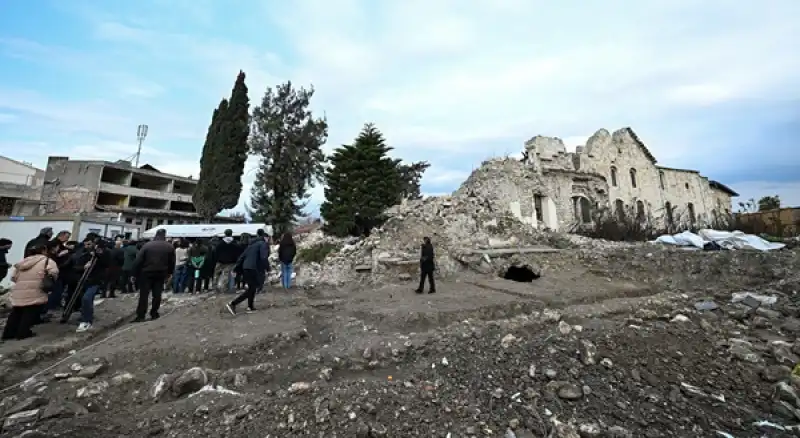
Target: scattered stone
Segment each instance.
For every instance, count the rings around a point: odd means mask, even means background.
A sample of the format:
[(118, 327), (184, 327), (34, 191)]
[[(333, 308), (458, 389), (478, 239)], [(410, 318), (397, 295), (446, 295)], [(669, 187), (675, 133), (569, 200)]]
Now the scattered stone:
[(545, 376), (549, 379), (554, 379), (557, 377), (558, 373), (556, 370), (550, 368), (546, 368), (544, 371)]
[(572, 326), (564, 321), (562, 319), (558, 324), (558, 330), (562, 335), (566, 335), (570, 334), (572, 330)]
[(535, 364), (531, 364), (529, 367), (528, 372), (528, 376), (532, 378), (534, 378), (536, 375), (536, 371), (537, 369)]
[(175, 379), (174, 375), (170, 374), (163, 374), (158, 377), (156, 381), (150, 390), (150, 394), (153, 399), (160, 399), (163, 395), (167, 393)]
[(706, 300), (708, 301), (703, 301), (697, 302), (693, 305), (697, 311), (712, 311), (718, 309), (719, 307), (717, 303), (711, 300)]
[(40, 416), (41, 410), (39, 409), (32, 409), (34, 410), (29, 410), (15, 413), (7, 417), (4, 422), (3, 427), (5, 429), (9, 429), (23, 425), (32, 423), (38, 420)]
[(680, 314), (676, 314), (671, 320), (671, 322), (676, 323), (685, 323), (690, 321), (690, 320), (687, 316)]
[(105, 363), (100, 363), (96, 364), (87, 366), (82, 369), (78, 371), (77, 376), (89, 379), (92, 379), (106, 370), (107, 366)]
[(78, 389), (77, 394), (76, 394), (78, 398), (86, 398), (93, 397), (99, 395), (103, 393), (108, 389), (109, 385), (106, 381), (101, 381), (92, 383), (85, 387)]
[(48, 404), (48, 399), (40, 396), (30, 396), (15, 405), (4, 414), (7, 415), (12, 415), (21, 412), (26, 411), (30, 411), (44, 406)]
[(110, 381), (111, 385), (115, 386), (119, 386), (128, 382), (134, 381), (135, 377), (133, 374), (127, 372), (123, 372), (117, 374), (112, 377)]
[(210, 382), (207, 372), (203, 369), (199, 367), (193, 367), (183, 372), (172, 384), (171, 388), (174, 395), (179, 397), (191, 393), (197, 392)]
[(603, 358), (600, 363), (606, 368), (609, 369), (613, 368), (613, 362), (608, 358)]
[(294, 382), (289, 388), (289, 393), (294, 394), (302, 394), (307, 392), (311, 390), (312, 386), (309, 382)]
[(582, 388), (574, 384), (570, 383), (564, 383), (558, 390), (558, 396), (563, 399), (570, 400), (577, 400), (583, 397), (583, 393)]
[(596, 362), (597, 348), (591, 341), (583, 339), (579, 345), (579, 350), (580, 358), (581, 362), (585, 365), (594, 365)]
[(771, 365), (764, 367), (761, 371), (761, 375), (762, 379), (768, 382), (772, 383), (780, 381), (788, 378), (792, 370), (788, 367), (783, 365)]
[(512, 334), (507, 334), (502, 338), (500, 343), (503, 348), (508, 348), (519, 340), (518, 339)]

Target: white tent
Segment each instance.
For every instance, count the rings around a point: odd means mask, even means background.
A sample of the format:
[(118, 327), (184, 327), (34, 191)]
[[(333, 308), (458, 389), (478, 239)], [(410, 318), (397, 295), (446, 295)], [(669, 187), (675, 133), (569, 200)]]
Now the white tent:
[(152, 239), (155, 235), (157, 231), (162, 229), (166, 231), (167, 238), (209, 238), (217, 236), (222, 237), (227, 229), (232, 230), (234, 237), (246, 233), (254, 237), (259, 229), (263, 229), (267, 235), (271, 236), (273, 231), (271, 225), (251, 223), (252, 224), (192, 224), (170, 225), (162, 225), (146, 230), (140, 237), (147, 239)]

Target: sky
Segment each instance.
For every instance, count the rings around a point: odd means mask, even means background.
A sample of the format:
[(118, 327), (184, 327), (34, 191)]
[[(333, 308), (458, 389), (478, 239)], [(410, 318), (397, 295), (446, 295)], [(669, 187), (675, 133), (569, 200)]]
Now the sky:
[[(75, 159), (127, 159), (135, 153), (137, 125), (150, 126), (140, 159), (164, 172), (198, 176), (199, 156), (214, 107), (230, 92), (239, 69), (246, 72), (252, 106), (258, 104), (267, 88), (287, 81), (316, 88), (311, 108), (330, 122), (328, 151), (355, 138), (365, 122), (376, 123), (399, 158), (410, 161), (425, 160), (433, 164), (423, 178), (423, 192), (436, 195), (453, 191), (485, 158), (518, 153), (533, 135), (558, 136), (573, 148), (599, 129), (633, 128), (663, 166), (695, 169), (730, 186), (746, 199), (778, 194), (786, 204), (800, 206), (800, 29), (800, 1), (768, 0), (762, 3), (713, 0), (580, 0), (402, 0), (306, 0), (293, 2), (272, 0), (142, 0), (135, 2), (116, 0), (30, 0), (4, 2), (0, 9), (0, 154), (44, 167), (48, 155), (65, 155)], [(245, 204), (257, 162), (249, 159), (244, 179), (246, 189), (238, 208)], [(322, 202), (323, 188), (312, 190), (312, 206)]]

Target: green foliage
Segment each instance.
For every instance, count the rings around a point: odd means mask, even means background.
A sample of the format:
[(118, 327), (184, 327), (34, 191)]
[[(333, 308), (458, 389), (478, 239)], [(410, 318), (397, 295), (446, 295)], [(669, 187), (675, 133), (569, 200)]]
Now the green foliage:
[(424, 173), (431, 165), (427, 162), (423, 161), (419, 162), (414, 162), (410, 164), (405, 164), (400, 160), (398, 159), (394, 161), (400, 173), (401, 185), (400, 197), (412, 200), (417, 200), (422, 198), (421, 189), (421, 180)]
[(387, 145), (381, 132), (372, 124), (366, 124), (352, 145), (345, 145), (335, 150), (329, 160), (330, 166), (325, 175), (326, 186), (325, 199), (320, 208), (320, 213), (325, 219), (324, 231), (335, 236), (360, 235), (368, 234), (371, 229), (384, 221), (383, 214), (387, 208), (397, 203), (406, 187), (403, 183), (397, 161), (387, 155), (393, 149)]
[(757, 204), (758, 206), (758, 211), (764, 211), (775, 210), (780, 209), (781, 205), (781, 201), (779, 195), (773, 196), (765, 196), (760, 199)]
[(192, 200), (199, 213), (206, 219), (210, 219), (217, 215), (221, 210), (235, 207), (238, 203), (242, 189), (241, 180), (248, 151), (247, 139), (249, 134), (249, 101), (244, 72), (240, 71), (229, 99), (223, 99), (213, 114), (211, 123), (208, 130), (200, 162), (200, 177)]
[(328, 254), (339, 249), (338, 246), (332, 243), (324, 242), (307, 248), (303, 248), (298, 251), (297, 258), (298, 262), (305, 262), (322, 263)]
[(323, 176), (325, 157), (321, 147), (327, 140), (328, 126), (325, 118), (314, 118), (309, 106), (315, 90), (302, 88), (295, 89), (290, 82), (266, 90), (260, 105), (253, 110), (250, 143), (251, 152), (261, 157), (251, 195), (251, 205), (248, 210), (254, 222), (265, 222), (273, 225), (277, 236), (291, 229), (296, 217), (301, 216), (309, 189)]

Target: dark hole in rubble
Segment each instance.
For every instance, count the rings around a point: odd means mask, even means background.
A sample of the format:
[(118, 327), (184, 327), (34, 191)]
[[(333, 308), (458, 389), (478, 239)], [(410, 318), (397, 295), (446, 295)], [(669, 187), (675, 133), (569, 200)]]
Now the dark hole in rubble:
[(530, 266), (526, 265), (522, 266), (512, 266), (508, 268), (503, 276), (504, 279), (517, 282), (533, 282), (533, 280), (540, 278), (540, 275), (533, 270)]

